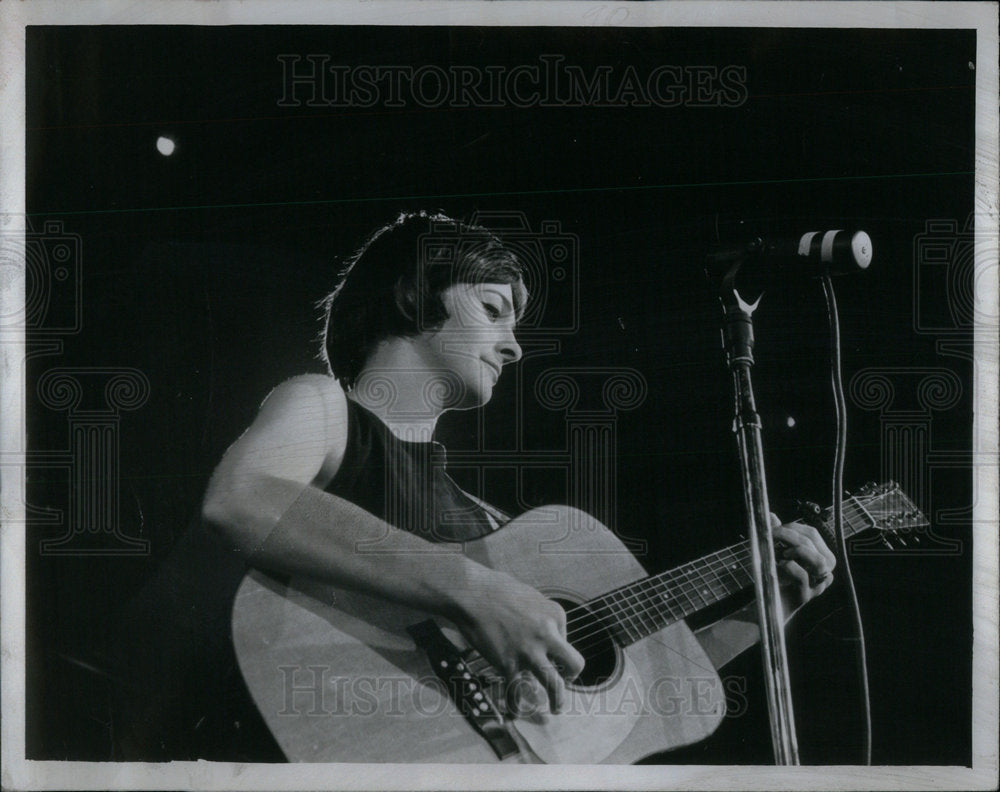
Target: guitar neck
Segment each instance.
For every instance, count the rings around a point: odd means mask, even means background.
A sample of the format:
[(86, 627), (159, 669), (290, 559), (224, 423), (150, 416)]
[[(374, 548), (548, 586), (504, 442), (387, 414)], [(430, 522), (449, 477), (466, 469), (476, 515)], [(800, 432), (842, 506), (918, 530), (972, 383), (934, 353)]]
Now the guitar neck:
[[(631, 644), (669, 625), (725, 600), (753, 586), (751, 549), (749, 541), (745, 540), (704, 557), (659, 574), (616, 589), (581, 606), (595, 614), (623, 645)], [(857, 498), (851, 496), (844, 501), (844, 533), (849, 537), (874, 525), (876, 521)], [(822, 521), (827, 539), (833, 536), (832, 519)]]

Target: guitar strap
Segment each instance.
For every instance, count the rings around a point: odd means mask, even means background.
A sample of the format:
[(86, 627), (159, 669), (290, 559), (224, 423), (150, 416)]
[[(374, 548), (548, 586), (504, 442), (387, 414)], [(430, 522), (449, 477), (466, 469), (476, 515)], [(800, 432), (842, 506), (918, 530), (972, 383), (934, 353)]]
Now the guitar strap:
[(484, 511), (493, 531), (497, 530), (512, 519), (509, 515), (498, 509), (487, 502), (471, 494), (464, 490), (461, 491), (464, 495), (480, 507)]

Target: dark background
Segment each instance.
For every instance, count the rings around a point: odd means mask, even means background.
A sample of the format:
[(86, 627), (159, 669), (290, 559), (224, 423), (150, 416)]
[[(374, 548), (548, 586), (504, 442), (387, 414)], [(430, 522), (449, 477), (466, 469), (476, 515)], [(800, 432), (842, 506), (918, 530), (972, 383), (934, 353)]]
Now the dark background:
[[(41, 319), (28, 341), (61, 341), (54, 355), (37, 348), (29, 362), (28, 425), (33, 454), (67, 448), (67, 414), (40, 403), (35, 384), (46, 371), (62, 366), (140, 369), (151, 383), (148, 402), (119, 418), (120, 522), (122, 533), (149, 540), (149, 553), (134, 556), (42, 555), (38, 544), (73, 527), (36, 518), (28, 527), (28, 756), (40, 759), (274, 758), (273, 749), (242, 697), (228, 650), (228, 599), (242, 570), (203, 533), (195, 517), (209, 473), (273, 386), (296, 372), (317, 371), (318, 300), (333, 286), (337, 260), (402, 209), (430, 208), (467, 218), (477, 212), (520, 212), (534, 230), (551, 220), (576, 241), (580, 325), (558, 336), (560, 353), (523, 361), (519, 380), (506, 376), (482, 417), (455, 414), (442, 421), (441, 436), (453, 451), (513, 447), (519, 426), (509, 405), (522, 387), (524, 449), (562, 449), (566, 420), (533, 399), (533, 381), (550, 367), (629, 367), (649, 385), (645, 402), (617, 418), (616, 531), (647, 543), (642, 562), (655, 572), (738, 540), (742, 516), (728, 377), (718, 339), (719, 305), (701, 270), (701, 256), (716, 227), (731, 234), (738, 218), (759, 233), (792, 235), (820, 228), (865, 228), (874, 240), (875, 262), (863, 276), (838, 280), (845, 382), (865, 367), (946, 367), (965, 384), (956, 406), (933, 414), (933, 450), (963, 452), (971, 448), (971, 361), (938, 351), (939, 339), (970, 340), (969, 322), (949, 319), (949, 294), (938, 282), (914, 315), (915, 239), (934, 218), (963, 225), (973, 208), (975, 39), (973, 31), (665, 29), (34, 27), (27, 32), (27, 200), (34, 233), (79, 235), (80, 331), (50, 333)], [(934, 530), (961, 543), (960, 553), (855, 555), (853, 566), (869, 642), (876, 764), (969, 764), (971, 747), (971, 535), (967, 515)], [(539, 54), (556, 53), (585, 69), (634, 64), (641, 75), (660, 64), (746, 66), (747, 100), (737, 107), (420, 108), (278, 107), (283, 88), (279, 54), (313, 54), (344, 64), (537, 65)], [(834, 431), (823, 296), (818, 281), (803, 278), (770, 284), (757, 317), (756, 391), (763, 416), (771, 502), (785, 518), (795, 497), (829, 504)], [(802, 759), (814, 763), (860, 762), (860, 721), (844, 594), (838, 585), (796, 618), (790, 638)], [(758, 654), (752, 652), (723, 671), (746, 679), (748, 705), (707, 742), (657, 761), (770, 763)], [(879, 414), (849, 401), (850, 431), (845, 486), (850, 489), (881, 474)], [(511, 474), (487, 477), (482, 494), (510, 511), (566, 499), (565, 478), (528, 469), (520, 489)], [(910, 494), (932, 515), (972, 503), (967, 460)], [(32, 509), (67, 509), (69, 474), (39, 463), (29, 473), (28, 501)], [(52, 307), (72, 310), (72, 300), (52, 282)], [(154, 148), (160, 134), (178, 142), (170, 158)], [(932, 315), (940, 334), (913, 332)], [(454, 474), (476, 489), (466, 470)]]

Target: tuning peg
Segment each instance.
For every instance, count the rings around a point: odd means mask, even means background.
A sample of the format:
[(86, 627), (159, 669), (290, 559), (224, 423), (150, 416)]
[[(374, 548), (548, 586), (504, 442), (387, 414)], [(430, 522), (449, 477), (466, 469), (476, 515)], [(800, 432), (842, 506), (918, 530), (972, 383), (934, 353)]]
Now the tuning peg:
[(796, 500), (797, 518), (814, 527), (822, 527), (822, 510), (820, 506), (813, 502)]

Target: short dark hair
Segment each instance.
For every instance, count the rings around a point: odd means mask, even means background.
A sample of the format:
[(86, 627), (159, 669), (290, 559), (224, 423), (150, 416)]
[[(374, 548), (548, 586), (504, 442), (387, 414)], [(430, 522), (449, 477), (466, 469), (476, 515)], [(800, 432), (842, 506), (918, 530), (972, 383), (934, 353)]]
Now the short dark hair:
[(439, 328), (448, 317), (441, 295), (444, 290), (457, 283), (496, 283), (511, 284), (515, 315), (520, 320), (528, 297), (523, 281), (524, 268), (518, 256), (487, 228), (464, 223), (443, 215), (422, 211), (401, 213), (395, 220), (376, 230), (352, 256), (341, 270), (337, 287), (319, 303), (325, 312), (321, 355), (330, 372), (349, 390), (377, 344), (387, 338), (412, 336)]

